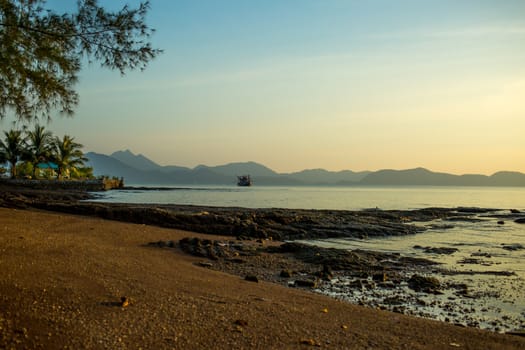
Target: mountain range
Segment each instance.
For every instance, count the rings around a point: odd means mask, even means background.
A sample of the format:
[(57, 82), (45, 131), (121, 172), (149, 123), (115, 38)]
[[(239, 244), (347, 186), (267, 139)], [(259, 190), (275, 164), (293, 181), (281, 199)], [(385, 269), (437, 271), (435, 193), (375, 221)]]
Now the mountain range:
[(313, 169), (290, 173), (278, 173), (263, 165), (253, 162), (244, 162), (215, 166), (200, 165), (194, 168), (175, 166), (162, 166), (140, 154), (136, 155), (129, 150), (115, 152), (110, 155), (91, 152), (87, 153), (88, 165), (93, 167), (95, 176), (104, 175), (108, 176), (123, 177), (126, 184), (139, 185), (201, 185), (205, 184), (228, 185), (236, 185), (237, 175), (250, 174), (255, 185), (297, 185), (383, 186), (525, 186), (525, 173), (502, 171), (489, 176), (473, 174), (459, 175), (435, 172), (422, 168), (402, 170), (387, 170), (354, 172), (349, 170), (334, 172), (321, 169)]

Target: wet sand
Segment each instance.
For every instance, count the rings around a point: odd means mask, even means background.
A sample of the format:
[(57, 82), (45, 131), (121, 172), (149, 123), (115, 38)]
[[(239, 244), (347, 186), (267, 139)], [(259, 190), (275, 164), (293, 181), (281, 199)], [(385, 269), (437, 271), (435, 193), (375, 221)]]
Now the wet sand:
[(158, 241), (178, 241), (185, 237), (226, 240), (230, 238), (157, 227), (27, 209), (0, 208), (0, 348), (24, 348), (201, 349), (302, 349), (315, 347), (338, 349), (525, 349), (525, 338), (469, 328), (357, 306), (305, 291), (262, 281), (251, 282), (237, 276), (199, 266), (202, 258), (187, 255), (178, 248), (160, 249), (147, 244)]

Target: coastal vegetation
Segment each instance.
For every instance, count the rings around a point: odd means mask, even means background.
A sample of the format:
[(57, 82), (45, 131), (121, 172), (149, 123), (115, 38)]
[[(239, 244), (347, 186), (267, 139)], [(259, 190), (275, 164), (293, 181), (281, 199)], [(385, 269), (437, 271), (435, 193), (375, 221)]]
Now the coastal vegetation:
[(41, 119), (51, 120), (51, 114), (55, 111), (71, 116), (80, 98), (74, 88), (83, 63), (99, 61), (102, 67), (118, 70), (122, 74), (131, 69), (144, 69), (150, 60), (157, 56), (161, 51), (153, 48), (148, 40), (153, 31), (145, 23), (145, 17), (149, 7), (149, 2), (140, 3), (136, 9), (126, 5), (119, 11), (112, 12), (99, 5), (97, 0), (78, 0), (76, 10), (69, 13), (59, 13), (47, 4), (45, 0), (1, 0), (0, 5), (0, 56), (0, 119), (13, 115), (20, 121), (29, 122)]
[(62, 138), (55, 136), (43, 126), (36, 124), (32, 130), (14, 130), (4, 131), (2, 140), (0, 138), (0, 164), (7, 165), (1, 173), (6, 173), (8, 166), (11, 179), (21, 178), (46, 179), (88, 179), (93, 178), (93, 168), (85, 166), (84, 162), (87, 161), (82, 150), (82, 144), (75, 142), (74, 137), (65, 134)]

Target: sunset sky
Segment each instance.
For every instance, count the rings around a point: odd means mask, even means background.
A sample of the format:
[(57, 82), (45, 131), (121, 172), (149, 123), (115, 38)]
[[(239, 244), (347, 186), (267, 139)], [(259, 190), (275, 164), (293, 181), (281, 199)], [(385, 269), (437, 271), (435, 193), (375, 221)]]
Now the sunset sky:
[[(157, 30), (152, 40), (155, 46), (165, 51), (143, 72), (132, 72), (121, 78), (118, 72), (101, 69), (96, 63), (82, 71), (78, 87), (81, 101), (74, 118), (55, 117), (49, 127), (56, 135), (69, 134), (85, 145), (85, 150), (109, 154), (117, 150), (129, 149), (142, 154), (163, 165), (195, 166), (199, 164), (215, 165), (240, 161), (257, 161), (281, 173), (313, 168), (363, 170), (424, 168), (458, 174), (469, 173), (491, 174), (499, 170), (525, 171), (525, 1), (441, 0), (432, 1), (272, 0), (257, 1), (237, 0), (152, 0), (148, 23)], [(125, 1), (107, 1), (112, 6)]]

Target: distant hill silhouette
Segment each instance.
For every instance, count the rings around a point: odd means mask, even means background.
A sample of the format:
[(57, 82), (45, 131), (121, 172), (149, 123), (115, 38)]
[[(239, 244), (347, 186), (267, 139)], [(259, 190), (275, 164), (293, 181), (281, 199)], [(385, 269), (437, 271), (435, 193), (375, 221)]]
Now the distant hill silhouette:
[(94, 174), (97, 176), (103, 175), (108, 176), (112, 176), (123, 177), (123, 174), (130, 175), (137, 173), (137, 169), (130, 166), (117, 159), (107, 155), (90, 152), (85, 155), (88, 160), (89, 161), (85, 164), (94, 168)]
[(517, 187), (521, 186), (525, 186), (525, 174), (519, 172), (501, 171), (490, 176), (491, 182), (496, 186), (513, 186)]
[(129, 149), (124, 151), (118, 151), (111, 154), (110, 157), (114, 158), (118, 160), (127, 165), (139, 170), (143, 170), (147, 171), (152, 170), (156, 170), (161, 166), (147, 158), (141, 154), (135, 155)]
[(129, 150), (125, 150), (108, 155), (90, 152), (85, 155), (89, 160), (88, 164), (94, 168), (94, 174), (120, 177), (124, 178), (126, 184), (144, 185), (198, 185), (202, 184), (235, 185), (237, 175), (251, 174), (255, 185), (335, 185), (358, 186), (518, 186), (525, 186), (525, 174), (517, 172), (500, 171), (490, 176), (473, 174), (457, 175), (435, 172), (422, 168), (402, 170), (381, 170), (374, 172), (367, 171), (355, 172), (348, 170), (333, 172), (322, 169), (313, 169), (287, 174), (280, 174), (263, 165), (253, 162), (240, 162), (217, 166), (200, 165), (192, 169), (178, 166), (162, 166), (140, 154), (136, 155)]
[(256, 177), (271, 177), (280, 175), (268, 168), (260, 164), (253, 162), (245, 162), (239, 163), (230, 163), (225, 165), (217, 166), (209, 167), (211, 166), (199, 165), (194, 169), (207, 169), (215, 173), (227, 176), (234, 177), (238, 175), (249, 174)]
[(293, 178), (306, 183), (322, 185), (325, 184), (339, 184), (343, 185), (348, 184), (353, 184), (360, 181), (367, 175), (370, 173), (369, 171), (355, 172), (348, 170), (341, 171), (337, 172), (333, 172), (322, 169), (311, 169), (289, 174), (289, 176)]
[[(144, 162), (143, 156), (140, 156), (136, 159), (129, 157), (129, 153), (120, 160), (106, 155), (90, 152), (85, 155), (89, 160), (88, 165), (94, 167), (94, 173), (97, 177), (101, 175), (110, 176), (123, 177), (126, 184), (135, 184), (139, 185), (143, 184), (154, 185), (191, 184), (234, 184), (235, 180), (223, 175), (217, 174), (205, 168), (197, 169), (191, 169), (182, 167), (170, 166), (164, 167), (157, 164), (156, 167), (148, 167), (153, 163)], [(143, 166), (148, 165), (147, 170), (139, 169), (132, 166), (138, 164)]]
[(423, 168), (415, 168), (417, 169), (399, 170), (382, 170), (368, 174), (359, 183), (363, 185), (390, 185), (394, 186), (419, 185), (442, 186), (525, 186), (525, 174), (514, 172), (498, 172), (491, 176), (474, 174), (458, 175), (443, 173), (432, 172)]

